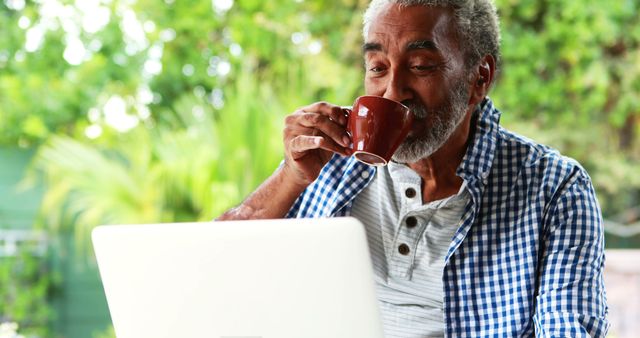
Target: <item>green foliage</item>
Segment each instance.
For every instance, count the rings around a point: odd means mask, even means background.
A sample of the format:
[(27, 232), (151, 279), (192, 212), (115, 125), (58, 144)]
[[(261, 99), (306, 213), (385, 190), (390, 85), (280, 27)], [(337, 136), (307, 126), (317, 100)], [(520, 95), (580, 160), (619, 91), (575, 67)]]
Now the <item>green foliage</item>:
[(184, 97), (161, 115), (170, 120), (152, 127), (142, 125), (128, 133), (115, 135), (108, 145), (89, 144), (64, 136), (53, 137), (41, 147), (32, 165), (30, 180), (42, 179), (51, 186), (43, 201), (44, 223), (55, 229), (74, 225), (80, 239), (88, 237), (88, 233), (95, 225), (104, 224), (210, 220), (232, 206), (251, 191), (278, 166), (282, 149), (281, 142), (271, 136), (280, 132), (280, 126), (273, 117), (281, 115), (281, 104), (268, 86), (252, 82), (247, 72), (233, 87), (229, 89), (230, 96), (223, 108), (215, 111), (205, 99), (194, 96)]
[(48, 269), (45, 258), (35, 256), (30, 252), (23, 250), (14, 256), (0, 257), (0, 323), (7, 322), (14, 322), (19, 324), (21, 334), (26, 337), (46, 337), (49, 333), (48, 325), (52, 315), (52, 310), (47, 301), (50, 290), (54, 283), (54, 277)]
[[(12, 10), (6, 7), (6, 0), (0, 7), (0, 29), (5, 37), (0, 44), (0, 131), (0, 144), (19, 144), (24, 147), (36, 145), (47, 138), (52, 132), (75, 133), (78, 122), (86, 118), (86, 112), (97, 103), (94, 99), (104, 92), (115, 92), (124, 88), (134, 88), (141, 82), (140, 75), (127, 68), (142, 63), (144, 55), (139, 53), (125, 57), (123, 37), (117, 25), (109, 24), (102, 31), (92, 34), (81, 31), (78, 38), (85, 43), (91, 58), (79, 65), (71, 65), (62, 58), (68, 38), (75, 36), (72, 29), (64, 25), (78, 27), (81, 13), (77, 8), (72, 7), (73, 20), (63, 20), (65, 14), (59, 7), (55, 13), (49, 13), (53, 7), (45, 7), (43, 3), (27, 1), (23, 10)], [(27, 45), (29, 32), (42, 32), (42, 43), (38, 49), (29, 49)], [(115, 9), (120, 2), (115, 0), (111, 5), (111, 9)], [(24, 30), (20, 28), (20, 22), (29, 22), (28, 26), (23, 23)], [(56, 0), (47, 4), (59, 4)], [(62, 17), (50, 17), (58, 14)]]
[[(224, 8), (225, 1), (119, 0), (86, 3), (51, 0), (46, 2), (27, 2), (23, 9), (10, 8), (7, 1), (0, 5), (2, 32), (0, 39), (0, 144), (42, 145), (33, 167), (49, 186), (43, 206), (43, 222), (51, 228), (81, 224), (80, 238), (95, 224), (106, 223), (211, 219), (230, 206), (239, 202), (276, 167), (281, 157), (280, 131), (284, 114), (319, 99), (347, 105), (362, 92), (360, 16), (368, 0), (319, 1), (236, 1)], [(637, 2), (628, 0), (586, 3), (576, 0), (498, 0), (503, 36), (503, 70), (491, 96), (504, 113), (503, 124), (553, 146), (584, 164), (592, 175), (606, 215), (613, 215), (640, 202), (640, 183), (636, 177), (640, 167), (640, 98), (640, 28)], [(93, 29), (84, 21), (86, 17), (109, 19)], [(82, 56), (73, 58), (73, 43), (84, 47)], [(36, 44), (28, 37), (42, 31), (42, 43)], [(97, 3), (100, 16), (86, 11)]]
[[(349, 50), (334, 41), (346, 31), (336, 33), (331, 24), (345, 24), (353, 41), (359, 39), (359, 17), (352, 14), (354, 9), (364, 4), (346, 1), (334, 12), (341, 14), (332, 21), (326, 4), (310, 3), (238, 2), (229, 11), (218, 11), (207, 1), (186, 4), (173, 2), (160, 6), (155, 2), (138, 1), (131, 9), (145, 27), (146, 49), (138, 53), (161, 63), (162, 73), (148, 74), (148, 61), (128, 64), (126, 68), (110, 64), (132, 46), (122, 42), (128, 39), (115, 24), (107, 25), (99, 34), (103, 46), (79, 66), (67, 65), (65, 73), (74, 72), (94, 79), (81, 86), (64, 86), (78, 93), (90, 92), (76, 113), (86, 116), (63, 128), (69, 132), (53, 135), (49, 124), (40, 123), (42, 139), (30, 138), (32, 142), (44, 142), (33, 162), (30, 183), (45, 182), (49, 188), (42, 205), (42, 222), (52, 229), (75, 225), (79, 239), (88, 238), (88, 231), (97, 224), (201, 220), (210, 220), (241, 200), (278, 166), (282, 151), (280, 138), (283, 116), (296, 108), (321, 99), (349, 105), (361, 90), (360, 66), (352, 67), (360, 42), (354, 42)], [(115, 96), (126, 108), (126, 114), (137, 118), (139, 125), (120, 133), (109, 123), (108, 106)], [(82, 133), (88, 127), (98, 127), (103, 132), (97, 139), (88, 139)], [(140, 100), (140, 91), (146, 88), (153, 99)], [(322, 17), (321, 22), (309, 23), (314, 16)], [(119, 19), (125, 16), (116, 11), (111, 14)], [(320, 36), (311, 36), (308, 25)], [(39, 52), (48, 52), (46, 43)]]
[(96, 332), (93, 336), (93, 338), (116, 338), (115, 331), (112, 325), (106, 329), (106, 330), (98, 332)]
[(640, 18), (637, 14), (640, 9), (637, 1), (622, 0), (610, 2), (543, 0), (497, 0), (501, 16), (503, 68), (498, 84), (491, 95), (498, 106), (504, 111), (503, 120), (504, 124), (532, 138), (558, 148), (565, 154), (575, 158), (585, 166), (592, 176), (606, 216), (612, 216), (640, 203), (640, 182), (637, 174), (640, 170), (640, 99), (637, 94), (640, 90)]

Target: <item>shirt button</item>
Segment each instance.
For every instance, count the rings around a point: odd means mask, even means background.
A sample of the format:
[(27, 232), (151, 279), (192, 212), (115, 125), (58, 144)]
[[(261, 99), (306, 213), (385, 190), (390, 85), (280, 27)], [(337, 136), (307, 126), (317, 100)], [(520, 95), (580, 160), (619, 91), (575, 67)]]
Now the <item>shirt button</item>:
[(365, 179), (369, 178), (370, 174), (368, 170), (366, 170), (361, 173), (361, 177)]
[(414, 198), (416, 195), (416, 190), (412, 188), (409, 188), (405, 190), (405, 193), (406, 197), (410, 198)]
[(406, 218), (406, 224), (408, 228), (413, 228), (417, 225), (417, 221), (416, 217), (412, 216), (410, 216)]
[(410, 253), (410, 249), (408, 245), (403, 243), (398, 247), (399, 253), (406, 256), (407, 255)]

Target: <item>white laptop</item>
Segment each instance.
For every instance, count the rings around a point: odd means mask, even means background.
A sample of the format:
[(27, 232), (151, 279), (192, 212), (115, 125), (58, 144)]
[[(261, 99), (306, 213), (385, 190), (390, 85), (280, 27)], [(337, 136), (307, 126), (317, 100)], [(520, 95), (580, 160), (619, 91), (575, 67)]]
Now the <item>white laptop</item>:
[(93, 230), (92, 237), (99, 268), (117, 338), (188, 338), (192, 337), (237, 338), (383, 338), (375, 290), (373, 273), (363, 225), (354, 218), (326, 218), (322, 219), (305, 219), (101, 226)]

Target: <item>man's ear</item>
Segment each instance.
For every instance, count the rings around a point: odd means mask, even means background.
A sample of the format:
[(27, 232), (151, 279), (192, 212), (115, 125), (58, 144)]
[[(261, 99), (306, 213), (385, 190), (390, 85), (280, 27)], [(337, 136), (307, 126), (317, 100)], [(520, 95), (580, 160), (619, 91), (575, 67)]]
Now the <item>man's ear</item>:
[(475, 74), (471, 84), (472, 86), (469, 101), (470, 105), (474, 106), (481, 102), (486, 96), (494, 80), (496, 63), (495, 62), (495, 58), (491, 55), (485, 55), (478, 64), (473, 73)]

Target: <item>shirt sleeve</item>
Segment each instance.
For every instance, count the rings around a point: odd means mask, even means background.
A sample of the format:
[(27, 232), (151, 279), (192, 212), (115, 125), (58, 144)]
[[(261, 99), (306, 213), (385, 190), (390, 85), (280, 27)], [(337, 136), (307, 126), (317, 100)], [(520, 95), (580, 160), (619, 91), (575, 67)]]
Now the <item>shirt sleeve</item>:
[(605, 337), (610, 325), (607, 319), (606, 297), (603, 279), (604, 255), (604, 238), (602, 217), (592, 184), (585, 172), (578, 170), (559, 193), (547, 213), (539, 271), (539, 285), (536, 301), (536, 308), (534, 318), (536, 337)]

